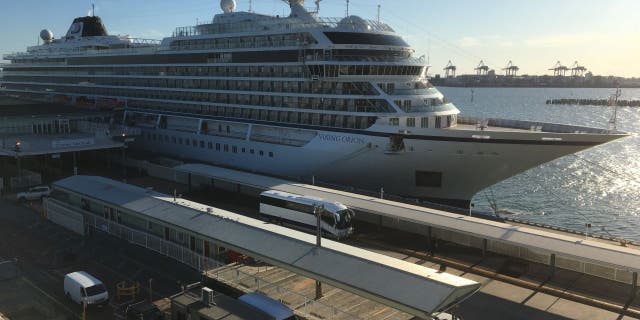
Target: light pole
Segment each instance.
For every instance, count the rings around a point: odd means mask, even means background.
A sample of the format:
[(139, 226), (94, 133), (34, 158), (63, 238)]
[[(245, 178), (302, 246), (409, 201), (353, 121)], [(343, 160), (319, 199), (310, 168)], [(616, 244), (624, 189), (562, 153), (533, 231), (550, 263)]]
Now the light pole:
[(152, 283), (153, 279), (151, 277), (148, 281), (149, 285), (149, 302), (153, 302), (152, 293)]
[[(322, 205), (323, 206), (314, 205), (313, 210), (313, 212), (316, 217), (317, 222), (316, 227), (316, 246), (318, 250), (321, 246), (322, 233), (321, 228), (321, 217), (322, 213), (324, 210), (324, 206)], [(315, 300), (318, 300), (322, 298), (322, 289), (321, 282), (317, 280), (316, 279), (315, 292)]]

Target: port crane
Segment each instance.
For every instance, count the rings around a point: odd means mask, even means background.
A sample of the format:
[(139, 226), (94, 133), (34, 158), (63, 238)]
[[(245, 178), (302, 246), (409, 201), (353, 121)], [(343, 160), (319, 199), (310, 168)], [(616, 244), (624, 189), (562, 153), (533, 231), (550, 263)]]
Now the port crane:
[(489, 70), (489, 66), (486, 65), (483, 60), (481, 60), (478, 65), (475, 69), (478, 76), (482, 76), (487, 75)]
[(505, 76), (509, 76), (516, 77), (519, 70), (519, 67), (513, 64), (514, 63), (510, 60), (505, 68), (501, 69), (505, 71)]
[(574, 77), (582, 77), (586, 71), (587, 69), (586, 67), (579, 65), (578, 61), (575, 61), (570, 70), (571, 70), (571, 76)]
[(451, 61), (450, 59), (448, 62), (448, 63), (443, 70), (445, 71), (445, 77), (449, 78), (450, 77), (455, 77), (457, 68)]
[(550, 70), (554, 71), (554, 76), (560, 77), (561, 76), (565, 76), (567, 71), (570, 69), (567, 66), (563, 65), (562, 65), (560, 61), (557, 61), (557, 62), (553, 67), (548, 70)]

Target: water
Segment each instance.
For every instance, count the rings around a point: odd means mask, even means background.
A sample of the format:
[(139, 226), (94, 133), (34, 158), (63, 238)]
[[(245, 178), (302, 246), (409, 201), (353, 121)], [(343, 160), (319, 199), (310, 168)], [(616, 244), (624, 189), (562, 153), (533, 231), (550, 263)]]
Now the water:
[[(585, 231), (585, 223), (591, 223), (591, 232), (619, 237), (640, 242), (640, 135), (640, 108), (618, 107), (617, 129), (637, 135), (559, 159), (510, 178), (478, 193), (473, 200), (476, 208), (489, 210), (489, 199), (495, 199), (499, 208), (515, 212), (514, 218)], [(608, 128), (613, 109), (606, 107), (562, 105), (546, 105), (545, 100), (552, 98), (596, 98), (607, 99), (616, 89), (534, 88), (475, 88), (472, 101), (470, 88), (442, 88), (443, 94), (459, 108), (463, 115), (531, 120)], [(621, 99), (640, 99), (640, 89), (623, 89)]]

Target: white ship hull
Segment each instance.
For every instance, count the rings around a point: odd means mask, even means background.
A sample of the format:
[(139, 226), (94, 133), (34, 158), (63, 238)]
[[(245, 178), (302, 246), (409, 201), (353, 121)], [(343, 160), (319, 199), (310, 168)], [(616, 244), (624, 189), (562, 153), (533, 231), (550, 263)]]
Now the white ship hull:
[[(415, 137), (407, 136), (404, 140), (404, 151), (388, 152), (389, 138), (365, 132), (359, 134), (314, 130), (316, 136), (303, 146), (291, 146), (253, 141), (247, 138), (233, 138), (183, 132), (168, 129), (150, 128), (143, 131), (143, 136), (137, 140), (133, 147), (191, 161), (196, 161), (310, 182), (313, 177), (318, 181), (374, 191), (383, 189), (384, 193), (426, 199), (458, 206), (465, 206), (477, 192), (511, 176), (549, 161), (619, 137), (619, 135), (554, 134), (558, 141), (541, 143), (540, 136), (550, 134), (526, 132), (507, 132), (502, 135), (511, 139), (499, 139), (494, 143), (487, 141), (468, 141), (460, 133), (472, 136), (473, 131), (451, 130), (457, 136)], [(417, 180), (417, 172), (427, 172), (436, 173), (435, 186), (420, 186)], [(196, 146), (169, 142), (160, 139), (164, 136), (197, 142)], [(151, 138), (155, 133), (157, 140)], [(444, 130), (433, 130), (440, 133)], [(246, 137), (252, 136), (247, 132)]]
[(170, 156), (307, 181), (319, 181), (404, 196), (429, 199), (465, 207), (475, 193), (497, 182), (553, 159), (626, 136), (617, 131), (556, 124), (494, 119), (468, 119), (434, 87), (428, 83), (425, 57), (414, 57), (415, 50), (386, 24), (358, 17), (324, 18), (306, 10), (300, 1), (289, 1), (291, 15), (285, 17), (227, 10), (215, 16), (211, 22), (176, 29), (173, 35), (159, 42), (107, 34), (100, 17), (76, 17), (65, 37), (55, 38), (47, 29), (41, 33), (43, 44), (29, 47), (26, 52), (5, 55), (0, 91), (30, 99), (45, 99), (97, 109), (125, 109), (124, 125), (140, 128), (145, 134), (132, 146)]

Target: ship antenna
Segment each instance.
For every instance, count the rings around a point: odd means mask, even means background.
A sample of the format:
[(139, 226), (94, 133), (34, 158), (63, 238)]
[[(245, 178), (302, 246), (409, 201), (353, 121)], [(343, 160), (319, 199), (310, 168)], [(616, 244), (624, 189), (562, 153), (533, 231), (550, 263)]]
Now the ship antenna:
[(348, 18), (349, 14), (349, 4), (350, 0), (346, 0), (346, 15)]
[(377, 22), (379, 25), (380, 21), (380, 10), (381, 6), (379, 3), (377, 6)]
[(92, 3), (92, 17), (95, 17), (95, 5), (96, 4)]
[(252, 0), (249, 0), (249, 8), (248, 12), (251, 13), (252, 11)]

